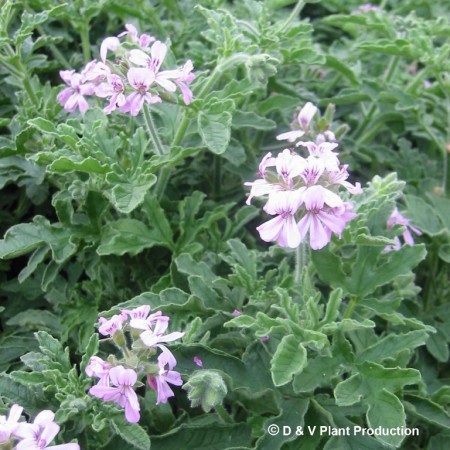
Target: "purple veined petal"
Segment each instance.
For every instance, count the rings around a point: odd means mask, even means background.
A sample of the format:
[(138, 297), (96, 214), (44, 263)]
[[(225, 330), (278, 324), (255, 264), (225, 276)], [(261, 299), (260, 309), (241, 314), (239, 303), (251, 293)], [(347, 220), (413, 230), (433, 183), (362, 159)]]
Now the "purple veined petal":
[(129, 34), (132, 38), (137, 39), (138, 32), (136, 28), (133, 24), (125, 24), (125, 29), (127, 30), (123, 32), (118, 35), (118, 37), (121, 37), (128, 34), (128, 36)]
[(14, 448), (14, 450), (40, 450), (43, 448), (38, 446), (35, 439), (29, 438), (27, 438), (23, 440), (19, 442), (18, 442)]
[(156, 83), (169, 92), (175, 92), (177, 87), (177, 85), (173, 82), (163, 76), (164, 72), (160, 72), (156, 77)]
[(340, 236), (346, 225), (346, 219), (341, 216), (337, 216), (324, 211), (320, 211), (317, 216), (322, 223), (333, 232)]
[(130, 327), (135, 329), (142, 330), (149, 330), (149, 325), (147, 321), (147, 320), (139, 318), (132, 318), (129, 323)]
[(134, 390), (130, 387), (125, 390), (125, 394), (127, 399), (127, 401), (133, 410), (137, 411), (141, 410), (140, 409), (140, 407), (137, 395)]
[(57, 99), (58, 101), (62, 107), (65, 107), (65, 105), (70, 97), (73, 93), (74, 92), (72, 88), (68, 87), (64, 89), (59, 93), (58, 92)]
[(120, 45), (120, 40), (116, 37), (109, 37), (105, 39), (104, 39), (100, 47), (100, 56), (104, 64), (106, 60), (107, 51), (109, 50), (115, 52)]
[(38, 425), (40, 426), (44, 426), (54, 421), (55, 415), (51, 410), (42, 410), (36, 417), (33, 422), (33, 423)]
[(185, 83), (179, 81), (175, 81), (178, 86), (182, 94), (183, 101), (185, 105), (189, 105), (192, 101), (193, 97), (193, 94), (191, 90)]
[(141, 110), (143, 106), (144, 101), (144, 97), (138, 93), (134, 92), (127, 97), (125, 102), (121, 109), (122, 112), (128, 112), (133, 116), (137, 116)]
[(89, 110), (89, 105), (82, 95), (78, 95), (78, 106), (81, 113), (84, 113), (88, 108)]
[(158, 72), (161, 65), (166, 55), (167, 51), (167, 46), (163, 43), (160, 41), (155, 41), (152, 46), (151, 49), (152, 69), (156, 72), (154, 73)]
[(129, 61), (136, 65), (148, 68), (150, 66), (151, 60), (150, 56), (146, 53), (141, 50), (137, 49), (132, 49), (129, 53)]
[(168, 398), (169, 398), (175, 395), (165, 380), (162, 375), (158, 375), (156, 378), (157, 392), (157, 404), (163, 403), (167, 403)]
[(13, 404), (11, 407), (9, 412), (7, 421), (10, 423), (12, 422), (13, 423), (18, 422), (23, 411), (23, 407), (17, 404)]
[(49, 443), (51, 443), (60, 430), (60, 426), (54, 422), (53, 422), (46, 424), (39, 438), (39, 445), (45, 444), (44, 445), (45, 448)]
[(109, 374), (111, 382), (114, 386), (118, 386), (122, 384), (122, 378), (121, 380), (122, 375), (125, 370), (125, 369), (121, 364), (110, 369)]
[(79, 94), (78, 94), (75, 92), (74, 91), (70, 97), (69, 97), (65, 103), (64, 108), (66, 111), (70, 112), (74, 112), (78, 105), (78, 100)]
[(282, 133), (276, 136), (277, 141), (278, 140), (286, 140), (289, 142), (294, 142), (300, 138), (305, 134), (305, 132), (301, 130), (294, 130), (288, 132)]
[(313, 117), (316, 113), (318, 109), (315, 105), (310, 102), (307, 102), (303, 107), (299, 113), (298, 116), (298, 121), (301, 127), (304, 129), (308, 127)]
[(79, 444), (75, 443), (65, 443), (67, 444), (62, 444), (54, 446), (47, 447), (46, 446), (47, 450), (80, 450), (80, 448)]
[(166, 316), (160, 316), (156, 321), (154, 326), (153, 333), (158, 336), (163, 334), (166, 330), (168, 327), (169, 322), (169, 318)]
[(266, 172), (267, 167), (272, 167), (276, 165), (276, 159), (273, 157), (271, 151), (264, 156), (259, 165), (258, 169), (258, 173), (260, 176), (264, 176)]
[(155, 38), (147, 34), (142, 34), (139, 39), (139, 44), (141, 48), (147, 48), (151, 42), (155, 41)]
[(412, 246), (413, 244), (414, 246), (414, 240), (412, 236), (412, 235), (408, 229), (407, 227), (403, 233), (403, 236), (405, 243)]
[(59, 72), (60, 76), (66, 84), (71, 85), (71, 81), (74, 74), (75, 74), (75, 70), (62, 70)]
[(135, 308), (131, 310), (124, 310), (124, 311), (128, 316), (129, 318), (133, 319), (146, 319), (149, 314), (151, 309), (150, 305), (142, 305), (142, 306)]
[(270, 193), (268, 200), (266, 204), (263, 209), (267, 213), (271, 215), (277, 215), (289, 211), (288, 191), (276, 191)]
[(13, 431), (13, 435), (21, 439), (34, 439), (35, 436), (40, 433), (40, 429), (39, 425), (26, 423), (23, 422), (18, 424), (17, 428)]
[(159, 342), (173, 342), (171, 341), (177, 340), (183, 337), (185, 333), (183, 332), (173, 332), (166, 335), (160, 336), (159, 338)]
[(300, 244), (301, 240), (300, 234), (297, 227), (293, 216), (289, 215), (285, 217), (283, 226), (277, 240), (278, 245), (283, 247), (296, 248)]
[(310, 244), (312, 249), (318, 250), (326, 246), (329, 242), (331, 236), (325, 229), (322, 223), (316, 215), (312, 214), (311, 218), (310, 235)]
[(145, 68), (137, 68), (133, 67), (128, 70), (127, 74), (127, 78), (129, 82), (134, 89), (143, 90), (147, 90), (150, 86), (155, 80), (155, 74), (152, 70)]
[(297, 225), (299, 232), (300, 232), (301, 240), (303, 240), (307, 234), (311, 225), (311, 219), (313, 214), (308, 212), (307, 212), (303, 218), (301, 219)]
[[(179, 372), (170, 370), (166, 372), (164, 376), (167, 382), (176, 386), (180, 386), (184, 383)], [(202, 367), (202, 363), (199, 359), (197, 360), (201, 363), (200, 367)]]
[(117, 379), (118, 377), (119, 384), (123, 386), (124, 385), (132, 387), (136, 382), (137, 380), (137, 373), (132, 369), (125, 369), (119, 373)]
[(277, 240), (282, 229), (284, 224), (284, 218), (280, 215), (264, 223), (256, 228), (260, 235), (260, 237), (263, 241), (268, 242), (276, 241)]
[(140, 411), (138, 408), (137, 410), (131, 406), (128, 400), (125, 404), (125, 416), (126, 420), (130, 423), (135, 423), (139, 422), (140, 418)]
[(154, 104), (161, 103), (162, 101), (162, 99), (157, 95), (151, 95), (151, 94), (147, 92), (144, 97), (146, 102), (149, 104)]
[(323, 209), (324, 203), (324, 188), (318, 185), (314, 185), (314, 186), (307, 188), (304, 193), (303, 198), (305, 206), (308, 211), (315, 210), (319, 210)]
[(99, 383), (90, 388), (89, 390), (89, 394), (95, 397), (102, 399), (104, 399), (105, 396), (109, 396), (117, 394), (117, 387), (106, 386)]
[(243, 183), (247, 186), (251, 186), (250, 194), (246, 201), (246, 204), (249, 205), (251, 204), (251, 199), (254, 197), (264, 196), (273, 192), (282, 190), (283, 188), (279, 185), (272, 184), (263, 179), (258, 179), (253, 182), (249, 182)]
[(176, 366), (177, 362), (174, 356), (170, 350), (165, 346), (161, 344), (156, 345), (162, 350), (162, 354), (158, 357), (158, 363), (161, 368), (162, 368), (166, 365), (168, 365), (170, 370), (174, 368)]
[(95, 87), (95, 94), (97, 97), (104, 98), (111, 96), (115, 93), (114, 89), (112, 87), (109, 83), (104, 82), (102, 83), (101, 83)]
[(343, 202), (341, 198), (335, 193), (325, 188), (323, 188), (324, 196), (323, 195), (324, 201), (324, 203), (333, 208), (338, 207), (343, 205)]

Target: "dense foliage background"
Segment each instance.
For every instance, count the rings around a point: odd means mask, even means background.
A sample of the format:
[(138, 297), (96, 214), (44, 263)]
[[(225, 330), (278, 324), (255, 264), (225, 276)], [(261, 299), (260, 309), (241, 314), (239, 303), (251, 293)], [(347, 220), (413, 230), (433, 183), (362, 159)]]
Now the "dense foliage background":
[[(62, 428), (61, 443), (77, 438), (82, 450), (125, 448), (154, 449), (372, 449), (391, 448), (445, 450), (450, 434), (448, 369), (450, 326), (448, 263), (450, 259), (449, 223), (450, 81), (450, 10), (447, 0), (383, 0), (380, 11), (363, 11), (358, 0), (296, 3), (291, 0), (118, 1), (5, 0), (0, 4), (0, 143), (1, 233), (0, 249), (1, 411), (18, 402), (32, 418), (42, 409), (53, 409)], [(255, 179), (259, 161), (269, 151), (276, 154), (286, 146), (274, 138), (288, 129), (296, 111), (309, 100), (319, 106), (323, 114), (329, 104), (336, 105), (332, 128), (339, 137), (341, 160), (350, 166), (352, 179), (361, 181), (365, 192), (354, 199), (358, 218), (350, 222), (343, 235), (321, 251), (310, 251), (300, 281), (294, 278), (295, 252), (262, 242), (254, 228), (266, 217), (259, 207), (244, 205), (248, 190), (243, 183)], [(94, 98), (85, 114), (65, 112), (55, 98), (64, 87), (58, 71), (81, 68), (98, 54), (103, 38), (119, 34), (128, 22), (171, 46), (167, 61), (176, 66), (191, 58), (197, 78), (191, 83), (195, 100), (187, 106), (174, 96), (151, 108), (165, 152), (157, 155), (140, 115), (135, 118), (117, 112), (107, 117)], [(88, 395), (92, 381), (84, 372), (89, 357), (114, 352), (111, 342), (98, 343), (97, 318), (145, 303), (171, 317), (171, 329), (185, 331), (184, 339), (171, 345), (185, 384), (167, 404), (155, 405), (155, 393), (140, 387), (141, 419), (138, 425), (125, 422), (121, 408)], [(420, 437), (319, 436), (269, 435), (266, 430), (270, 424), (297, 426), (419, 427)], [(383, 251), (404, 228), (387, 229), (386, 222), (395, 205), (423, 233), (414, 246), (405, 245), (397, 252)], [(203, 368), (192, 362), (195, 355), (202, 361)]]

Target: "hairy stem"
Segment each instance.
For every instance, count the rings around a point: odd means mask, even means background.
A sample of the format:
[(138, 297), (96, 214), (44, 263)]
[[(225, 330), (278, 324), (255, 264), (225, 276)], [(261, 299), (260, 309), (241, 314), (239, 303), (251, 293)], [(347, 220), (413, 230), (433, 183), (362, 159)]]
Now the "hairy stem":
[(289, 16), (279, 29), (278, 31), (281, 32), (288, 28), (291, 24), (298, 16), (298, 15), (305, 5), (305, 1), (303, 0), (299, 0)]
[(144, 103), (143, 109), (144, 113), (144, 121), (146, 128), (148, 134), (154, 145), (154, 149), (156, 154), (160, 156), (164, 155), (165, 153), (164, 147), (161, 141), (152, 117), (150, 111), (148, 104)]

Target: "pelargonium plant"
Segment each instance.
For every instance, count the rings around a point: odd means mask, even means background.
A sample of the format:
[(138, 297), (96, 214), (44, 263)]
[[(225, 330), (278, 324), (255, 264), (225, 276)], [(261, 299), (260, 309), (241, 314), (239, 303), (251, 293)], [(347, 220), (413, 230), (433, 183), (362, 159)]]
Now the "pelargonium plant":
[(245, 184), (252, 187), (246, 204), (250, 204), (252, 197), (267, 197), (267, 202), (263, 208), (266, 213), (277, 216), (257, 228), (262, 240), (269, 242), (275, 241), (282, 247), (296, 248), (309, 237), (309, 243), (312, 249), (319, 250), (329, 243), (333, 233), (340, 237), (347, 223), (355, 217), (352, 203), (343, 199), (339, 194), (339, 190), (342, 186), (352, 195), (362, 193), (360, 182), (353, 185), (348, 181), (348, 166), (339, 161), (337, 149), (339, 145), (336, 141), (335, 134), (329, 130), (317, 132), (312, 122), (319, 109), (309, 101), (303, 107), (298, 114), (296, 126), (292, 131), (278, 135), (277, 139), (295, 143), (296, 148), (305, 147), (309, 155), (302, 156), (293, 148), (285, 149), (275, 157), (270, 153), (266, 154), (259, 165), (259, 179)]
[(92, 356), (85, 370), (88, 376), (98, 378), (99, 382), (88, 390), (90, 394), (105, 401), (111, 401), (124, 408), (126, 420), (131, 423), (137, 423), (140, 418), (140, 405), (134, 389), (143, 385), (138, 380), (145, 376), (149, 386), (157, 393), (157, 404), (166, 403), (174, 394), (169, 385), (181, 386), (183, 382), (179, 373), (173, 370), (177, 363), (173, 354), (164, 344), (181, 338), (185, 334), (181, 332), (174, 332), (166, 334), (170, 319), (160, 311), (150, 314), (150, 305), (144, 305), (131, 310), (125, 309), (108, 319), (100, 317), (99, 333), (113, 341), (122, 354), (120, 359), (110, 354), (106, 361), (97, 356)]
[[(151, 105), (162, 102), (161, 93), (174, 93), (178, 88), (181, 92), (184, 103), (188, 105), (192, 100), (193, 95), (188, 85), (194, 78), (192, 61), (189, 60), (181, 67), (170, 70), (161, 70), (168, 50), (167, 45), (146, 34), (138, 35), (137, 29), (131, 24), (126, 24), (126, 30), (117, 36), (105, 38), (100, 47), (100, 55), (101, 61), (94, 60), (90, 62), (78, 73), (73, 70), (65, 70), (60, 72), (60, 76), (68, 86), (58, 94), (57, 99), (67, 112), (73, 112), (77, 109), (83, 113), (88, 109), (89, 105), (85, 97), (93, 96), (108, 100), (109, 104), (102, 109), (106, 114), (110, 114), (117, 109), (132, 116), (137, 116), (143, 108), (144, 103)], [(108, 54), (114, 53), (114, 60), (107, 59)]]
[(32, 423), (28, 423), (20, 420), (23, 410), (21, 406), (13, 404), (10, 409), (8, 417), (0, 416), (0, 449), (5, 450), (40, 450), (44, 449), (53, 450), (80, 450), (80, 446), (76, 443), (69, 443), (57, 445), (49, 445), (54, 440), (61, 427), (54, 421), (55, 415), (51, 410), (44, 410), (38, 413)]

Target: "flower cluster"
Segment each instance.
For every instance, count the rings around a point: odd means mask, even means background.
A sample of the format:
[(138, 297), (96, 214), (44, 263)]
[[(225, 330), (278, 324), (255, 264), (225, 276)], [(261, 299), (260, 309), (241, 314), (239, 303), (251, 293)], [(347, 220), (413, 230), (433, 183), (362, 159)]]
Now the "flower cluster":
[[(340, 237), (348, 221), (356, 217), (350, 202), (343, 201), (337, 192), (342, 185), (350, 194), (357, 194), (362, 192), (360, 184), (353, 185), (347, 181), (349, 174), (347, 170), (348, 166), (340, 163), (336, 150), (338, 144), (334, 133), (327, 129), (318, 129), (312, 122), (318, 111), (317, 107), (309, 102), (299, 112), (294, 130), (278, 135), (277, 140), (285, 140), (307, 149), (309, 154), (306, 158), (296, 153), (294, 149), (285, 149), (275, 157), (270, 153), (264, 156), (259, 166), (259, 179), (245, 184), (252, 188), (246, 204), (255, 196), (267, 196), (268, 200), (263, 209), (267, 213), (275, 217), (257, 228), (262, 240), (267, 242), (276, 241), (281, 247), (297, 248), (309, 233), (311, 249), (321, 249), (330, 242), (332, 233), (336, 234)], [(311, 140), (302, 140), (307, 137)]]
[[(402, 235), (405, 243), (409, 245), (414, 245), (414, 240), (410, 230), (414, 232), (415, 234), (420, 236), (422, 233), (419, 229), (411, 225), (410, 221), (405, 217), (398, 211), (396, 206), (393, 211), (389, 217), (387, 222), (387, 226), (390, 230), (396, 225), (404, 225), (405, 229)], [(398, 251), (402, 245), (399, 237), (397, 235), (394, 239), (396, 244), (390, 245), (385, 247), (385, 251)]]
[(39, 450), (43, 449), (66, 450), (80, 450), (78, 443), (72, 443), (49, 446), (60, 430), (60, 426), (54, 421), (55, 415), (52, 411), (48, 410), (41, 411), (35, 418), (33, 423), (19, 422), (23, 409), (20, 405), (14, 404), (10, 409), (8, 417), (0, 416), (0, 448), (11, 448), (14, 450)]
[[(80, 73), (70, 70), (60, 71), (60, 76), (68, 86), (58, 94), (57, 98), (60, 104), (69, 112), (74, 112), (77, 108), (83, 113), (90, 107), (85, 96), (94, 96), (107, 99), (109, 103), (104, 109), (105, 114), (109, 114), (118, 108), (121, 112), (128, 113), (133, 116), (138, 115), (145, 103), (152, 104), (161, 103), (160, 90), (174, 94), (178, 87), (181, 92), (184, 103), (188, 104), (192, 101), (193, 95), (188, 85), (194, 78), (192, 61), (188, 60), (183, 66), (172, 70), (160, 70), (167, 53), (167, 45), (144, 33), (139, 36), (135, 27), (130, 24), (126, 24), (126, 31), (115, 37), (109, 37), (103, 40), (100, 49), (100, 55), (101, 61), (94, 60), (88, 63)], [(107, 60), (108, 51), (113, 52), (115, 56), (114, 61)]]
[[(161, 311), (150, 314), (150, 306), (144, 305), (131, 310), (123, 310), (109, 319), (100, 317), (99, 333), (112, 339), (123, 354), (123, 358), (119, 360), (113, 355), (109, 356), (106, 361), (96, 356), (92, 356), (86, 369), (87, 376), (99, 378), (99, 382), (88, 390), (90, 394), (105, 401), (112, 401), (124, 408), (127, 421), (131, 423), (139, 422), (140, 416), (140, 408), (137, 396), (133, 388), (143, 385), (137, 381), (145, 375), (149, 386), (157, 392), (157, 404), (166, 402), (174, 394), (169, 384), (179, 386), (183, 384), (180, 374), (173, 370), (177, 363), (175, 357), (164, 344), (181, 338), (185, 333), (175, 332), (165, 334), (169, 323), (169, 317), (162, 315)], [(152, 357), (157, 361), (150, 362)], [(124, 333), (128, 331), (129, 337)]]

